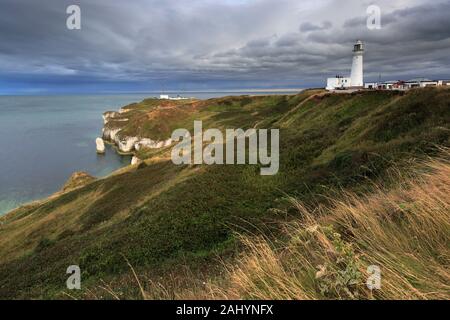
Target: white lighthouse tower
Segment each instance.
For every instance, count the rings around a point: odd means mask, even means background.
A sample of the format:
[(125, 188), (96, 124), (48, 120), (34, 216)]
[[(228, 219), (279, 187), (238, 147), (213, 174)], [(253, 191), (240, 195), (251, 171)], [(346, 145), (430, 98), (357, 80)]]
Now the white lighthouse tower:
[(353, 51), (353, 60), (351, 72), (351, 77), (345, 77), (337, 75), (333, 78), (328, 78), (327, 83), (326, 90), (332, 91), (334, 90), (359, 89), (364, 87), (363, 70), (363, 65), (364, 45), (362, 41), (358, 40), (354, 46)]
[(351, 86), (354, 87), (363, 87), (364, 85), (363, 74), (363, 64), (364, 46), (363, 42), (359, 39), (354, 46), (353, 53), (353, 60), (351, 74)]

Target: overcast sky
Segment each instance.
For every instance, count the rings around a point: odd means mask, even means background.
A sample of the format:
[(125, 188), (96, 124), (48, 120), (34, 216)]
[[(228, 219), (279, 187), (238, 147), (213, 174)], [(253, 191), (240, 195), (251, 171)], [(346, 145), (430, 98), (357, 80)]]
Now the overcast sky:
[[(172, 90), (203, 90), (259, 88), (293, 88), (325, 86), (325, 77), (350, 73), (352, 44), (359, 38), (366, 42), (365, 68), (365, 81), (378, 80), (380, 73), (383, 80), (406, 79), (417, 77), (450, 78), (450, 0), (388, 0), (376, 1), (354, 0), (137, 0), (130, 1), (113, 0), (0, 0), (0, 93), (121, 92)], [(66, 26), (66, 7), (75, 3), (81, 7), (81, 30), (68, 30)], [(368, 30), (366, 8), (374, 3), (381, 8), (381, 30)]]

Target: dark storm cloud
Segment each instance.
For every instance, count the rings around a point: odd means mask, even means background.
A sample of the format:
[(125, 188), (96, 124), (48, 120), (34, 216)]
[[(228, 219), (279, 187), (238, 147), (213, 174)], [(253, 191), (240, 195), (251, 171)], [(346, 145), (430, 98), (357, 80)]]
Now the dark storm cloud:
[[(352, 43), (360, 37), (367, 45), (366, 63), (367, 74), (374, 77), (380, 73), (389, 77), (412, 76), (435, 76), (450, 75), (450, 34), (450, 1), (378, 1), (382, 14), (382, 30), (368, 30), (366, 26), (366, 9), (372, 2), (352, 0), (347, 1), (329, 0), (300, 1), (294, 0), (194, 0), (190, 1), (170, 0), (138, 0), (134, 1), (92, 0), (67, 1), (63, 0), (0, 0), (0, 83), (5, 81), (35, 83), (37, 87), (51, 87), (52, 83), (72, 85), (76, 83), (136, 83), (138, 88), (168, 86), (183, 83), (193, 86), (226, 85), (239, 88), (242, 84), (252, 86), (300, 86), (323, 83), (325, 76), (349, 72)], [(76, 3), (80, 5), (82, 13), (82, 29), (73, 31), (66, 29), (66, 6)]]
[[(369, 30), (366, 25), (367, 21), (366, 7), (361, 6), (360, 15), (346, 19), (339, 25), (332, 28), (326, 28), (323, 24), (303, 23), (299, 29), (303, 32), (286, 34), (265, 45), (264, 50), (247, 45), (233, 52), (233, 57), (227, 62), (242, 67), (249, 66), (248, 71), (256, 70), (265, 65), (270, 65), (272, 73), (288, 76), (297, 73), (306, 78), (319, 81), (327, 75), (338, 73), (347, 74), (350, 68), (352, 43), (357, 39), (363, 39), (367, 44), (366, 65), (366, 74), (370, 77), (374, 78), (381, 74), (385, 77), (413, 77), (417, 76), (440, 77), (450, 77), (450, 58), (448, 54), (450, 47), (450, 20), (447, 15), (450, 10), (450, 1), (430, 4), (418, 4), (413, 7), (398, 9), (382, 14), (382, 28), (378, 30)], [(222, 55), (221, 64), (226, 66), (225, 59)], [(239, 57), (247, 63), (240, 63)], [(387, 8), (380, 5), (382, 10)]]
[(329, 21), (325, 21), (320, 25), (316, 25), (310, 22), (306, 22), (301, 24), (300, 29), (300, 31), (304, 32), (321, 30), (325, 30), (329, 29), (333, 26), (331, 22)]

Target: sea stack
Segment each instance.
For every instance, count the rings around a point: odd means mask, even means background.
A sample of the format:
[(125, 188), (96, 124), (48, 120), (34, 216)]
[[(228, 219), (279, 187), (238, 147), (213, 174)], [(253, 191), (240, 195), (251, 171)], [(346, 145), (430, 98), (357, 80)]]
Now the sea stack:
[(142, 161), (142, 160), (135, 156), (133, 156), (131, 161), (131, 165), (136, 165), (141, 163)]
[(96, 141), (96, 149), (98, 154), (104, 154), (105, 152), (105, 146), (104, 142), (102, 138), (97, 138)]

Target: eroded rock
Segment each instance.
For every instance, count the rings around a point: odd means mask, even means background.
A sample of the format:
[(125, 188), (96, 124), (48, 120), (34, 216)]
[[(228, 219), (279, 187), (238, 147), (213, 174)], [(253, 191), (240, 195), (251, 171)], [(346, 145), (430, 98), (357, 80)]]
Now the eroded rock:
[(138, 151), (142, 149), (143, 148), (154, 149), (158, 149), (169, 146), (172, 144), (172, 139), (170, 138), (164, 141), (159, 141), (153, 140), (149, 138), (143, 138), (138, 141), (135, 145), (135, 149)]
[(114, 140), (115, 143), (120, 152), (127, 153), (134, 151), (135, 145), (136, 143), (139, 139), (136, 137), (126, 137), (128, 136), (121, 137), (120, 135), (116, 134)]
[(142, 160), (135, 156), (133, 156), (131, 161), (131, 165), (136, 165), (141, 163), (142, 161)]
[(102, 154), (106, 153), (105, 152), (105, 146), (104, 142), (102, 138), (96, 138), (96, 147), (97, 153)]

